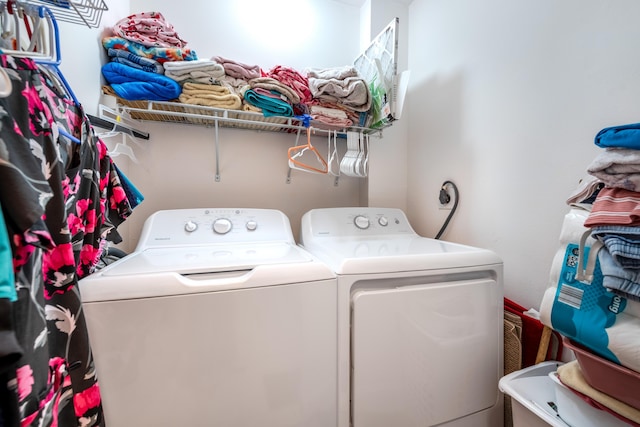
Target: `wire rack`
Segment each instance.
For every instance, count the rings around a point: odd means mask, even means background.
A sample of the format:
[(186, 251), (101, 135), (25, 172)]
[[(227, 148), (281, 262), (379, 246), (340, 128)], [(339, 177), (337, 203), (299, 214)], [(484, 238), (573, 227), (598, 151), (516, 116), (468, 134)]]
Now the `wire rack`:
[(97, 28), (100, 24), (102, 13), (108, 9), (104, 0), (27, 0), (30, 3), (49, 7), (57, 20), (67, 22), (83, 25), (93, 28)]

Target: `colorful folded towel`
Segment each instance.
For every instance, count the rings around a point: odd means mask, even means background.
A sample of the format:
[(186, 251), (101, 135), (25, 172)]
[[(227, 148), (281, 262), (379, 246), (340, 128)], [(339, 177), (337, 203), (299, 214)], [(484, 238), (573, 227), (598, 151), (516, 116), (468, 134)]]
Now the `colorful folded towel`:
[(105, 49), (114, 48), (112, 49), (126, 50), (139, 56), (153, 59), (162, 64), (168, 61), (189, 61), (198, 59), (196, 52), (188, 48), (164, 47), (148, 47), (121, 37), (112, 36), (103, 38), (102, 43)]

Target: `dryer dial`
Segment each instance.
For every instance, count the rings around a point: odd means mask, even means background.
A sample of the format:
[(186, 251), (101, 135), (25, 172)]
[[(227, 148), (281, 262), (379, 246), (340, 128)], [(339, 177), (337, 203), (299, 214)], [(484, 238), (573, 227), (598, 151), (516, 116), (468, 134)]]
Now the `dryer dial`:
[(189, 233), (196, 231), (198, 227), (198, 225), (196, 222), (192, 221), (187, 221), (184, 226), (185, 231), (186, 231)]
[(213, 230), (216, 234), (227, 234), (232, 228), (232, 223), (229, 219), (223, 218), (219, 218), (214, 221), (212, 226)]
[(245, 224), (247, 230), (250, 231), (254, 231), (257, 229), (258, 225), (256, 221), (254, 220), (249, 220), (248, 222), (247, 220), (246, 226)]
[(369, 228), (370, 224), (370, 221), (368, 217), (361, 215), (357, 215), (354, 219), (354, 223), (357, 228), (361, 229), (365, 229)]
[(378, 220), (379, 225), (383, 227), (386, 227), (388, 225), (388, 221), (387, 217), (383, 216), (381, 216)]

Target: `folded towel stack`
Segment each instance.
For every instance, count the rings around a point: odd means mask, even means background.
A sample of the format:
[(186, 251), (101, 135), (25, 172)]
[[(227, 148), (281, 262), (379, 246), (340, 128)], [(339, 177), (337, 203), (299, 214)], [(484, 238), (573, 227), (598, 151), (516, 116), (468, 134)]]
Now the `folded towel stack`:
[(259, 65), (250, 65), (246, 64), (220, 56), (214, 56), (212, 59), (223, 66), (225, 71), (226, 75), (247, 81), (256, 78), (261, 77), (261, 71)]
[(308, 69), (307, 74), (309, 82), (309, 86), (314, 99), (324, 102), (329, 102), (338, 103), (355, 111), (364, 112), (369, 110), (371, 106), (371, 97), (366, 81), (359, 76), (355, 67), (342, 67), (323, 69)]
[(109, 48), (107, 53), (112, 62), (116, 62), (136, 68), (141, 70), (158, 74), (164, 74), (164, 67), (157, 61), (153, 59), (137, 55), (126, 50)]
[(165, 63), (165, 75), (180, 83), (189, 82), (208, 84), (217, 84), (220, 77), (224, 76), (224, 68), (219, 64), (212, 60), (204, 59), (189, 61), (175, 61)]
[(153, 59), (162, 64), (168, 61), (188, 61), (198, 59), (196, 52), (190, 48), (172, 47), (148, 47), (138, 43), (116, 36), (108, 36), (102, 39), (103, 47), (108, 50), (110, 48), (124, 50), (142, 57)]
[(182, 92), (179, 97), (179, 101), (183, 103), (197, 105), (236, 110), (241, 109), (242, 103), (239, 96), (232, 93), (228, 88), (218, 85), (206, 84), (190, 82), (185, 82), (182, 88)]
[(126, 65), (115, 62), (109, 62), (102, 67), (102, 73), (106, 80), (111, 86), (115, 93), (120, 97), (127, 100), (152, 100), (165, 101), (177, 99), (181, 92), (181, 88), (179, 84), (173, 80), (165, 76), (150, 72), (143, 71)]
[(161, 47), (168, 48), (177, 47), (181, 48), (186, 46), (187, 42), (180, 38), (172, 25), (166, 21), (164, 17), (161, 13), (152, 11), (133, 14), (116, 22), (113, 28), (114, 34), (121, 37), (148, 47)]

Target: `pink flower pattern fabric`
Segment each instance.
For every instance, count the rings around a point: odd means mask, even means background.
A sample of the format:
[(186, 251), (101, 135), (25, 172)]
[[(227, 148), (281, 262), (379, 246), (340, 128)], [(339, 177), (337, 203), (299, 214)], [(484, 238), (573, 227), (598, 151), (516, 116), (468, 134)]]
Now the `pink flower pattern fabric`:
[[(0, 65), (11, 75), (13, 90), (10, 96), (0, 99), (0, 159), (13, 166), (0, 168), (0, 199), (12, 245), (13, 261), (18, 299), (13, 304), (14, 333), (24, 353), (13, 368), (13, 374), (8, 383), (15, 383), (16, 410), (20, 427), (41, 426), (105, 426), (99, 387), (77, 283), (79, 278), (93, 271), (107, 239), (119, 240), (116, 227), (130, 215), (132, 208), (122, 191), (122, 184), (104, 143), (96, 137), (84, 112), (63, 94), (57, 92), (44, 69), (39, 69), (31, 59), (0, 55)], [(57, 134), (57, 126), (80, 139), (81, 145)], [(0, 371), (12, 372), (9, 366), (0, 366)]]
[(122, 19), (115, 24), (113, 28), (114, 34), (123, 38), (140, 44), (147, 47), (182, 48), (188, 43), (180, 38), (172, 25), (166, 21), (164, 17), (161, 13), (152, 11), (134, 14)]

